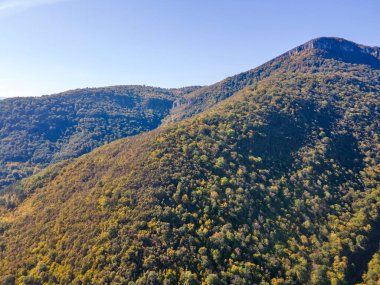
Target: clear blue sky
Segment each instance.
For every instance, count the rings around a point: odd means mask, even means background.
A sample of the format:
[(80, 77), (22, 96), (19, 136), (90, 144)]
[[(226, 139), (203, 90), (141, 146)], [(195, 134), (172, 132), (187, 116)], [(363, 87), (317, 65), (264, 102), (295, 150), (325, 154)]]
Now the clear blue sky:
[(288, 50), (313, 38), (321, 36), (337, 36), (368, 45), (380, 45), (380, 0), (320, 0), (316, 1), (296, 0), (100, 0), (0, 0), (0, 97), (23, 96), (34, 96), (54, 93), (75, 88), (104, 86), (122, 84), (141, 84), (165, 87), (175, 87), (210, 84), (229, 76), (255, 67)]

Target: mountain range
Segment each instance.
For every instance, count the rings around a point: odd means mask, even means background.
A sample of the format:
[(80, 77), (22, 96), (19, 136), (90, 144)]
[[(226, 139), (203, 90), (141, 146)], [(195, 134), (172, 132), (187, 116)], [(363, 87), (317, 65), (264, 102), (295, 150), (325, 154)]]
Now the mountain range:
[(0, 280), (7, 284), (361, 284), (377, 284), (380, 279), (380, 99), (380, 48), (361, 45), (339, 38), (318, 38), (304, 44), (252, 70), (236, 75), (210, 86), (173, 89), (127, 86), (80, 90), (36, 99), (27, 98), (9, 99), (0, 102), (0, 156), (3, 187), (0, 194)]

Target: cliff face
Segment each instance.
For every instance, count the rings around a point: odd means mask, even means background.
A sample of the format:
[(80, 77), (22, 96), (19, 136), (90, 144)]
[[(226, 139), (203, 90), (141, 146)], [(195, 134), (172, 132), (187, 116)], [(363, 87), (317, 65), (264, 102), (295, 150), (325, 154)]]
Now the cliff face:
[(380, 68), (380, 47), (372, 47), (361, 45), (355, 43), (341, 38), (327, 37), (320, 37), (312, 40), (302, 45), (295, 48), (287, 53), (288, 55), (292, 55), (303, 51), (312, 49), (322, 51), (327, 58), (332, 58), (344, 61), (349, 63), (370, 65), (375, 68)]

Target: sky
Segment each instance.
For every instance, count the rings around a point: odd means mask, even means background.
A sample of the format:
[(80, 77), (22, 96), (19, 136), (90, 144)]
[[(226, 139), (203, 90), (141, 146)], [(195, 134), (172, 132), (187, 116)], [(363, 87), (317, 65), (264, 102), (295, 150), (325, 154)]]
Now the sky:
[(208, 85), (240, 72), (256, 67), (296, 46), (319, 36), (336, 36), (371, 46), (380, 46), (380, 0), (320, 0), (316, 1), (296, 0), (112, 0), (0, 0), (0, 97), (39, 96), (77, 88), (132, 84), (139, 84), (163, 87), (180, 87), (194, 85)]

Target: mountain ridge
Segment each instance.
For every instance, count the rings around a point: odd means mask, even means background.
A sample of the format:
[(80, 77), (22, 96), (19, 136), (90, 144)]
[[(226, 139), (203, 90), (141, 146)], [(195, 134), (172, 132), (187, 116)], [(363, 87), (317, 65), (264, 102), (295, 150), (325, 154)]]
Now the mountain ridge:
[[(207, 109), (231, 96), (236, 92), (241, 90), (247, 86), (256, 83), (281, 69), (281, 64), (287, 64), (291, 57), (304, 52), (318, 53), (321, 59), (334, 59), (341, 60), (348, 63), (370, 65), (376, 69), (380, 69), (380, 48), (361, 45), (355, 43), (341, 38), (331, 37), (320, 37), (311, 40), (276, 57), (273, 59), (257, 67), (230, 77), (211, 85), (202, 87), (176, 100), (170, 117), (165, 120), (166, 122), (175, 121), (190, 117)], [(295, 63), (293, 68), (297, 67)]]

